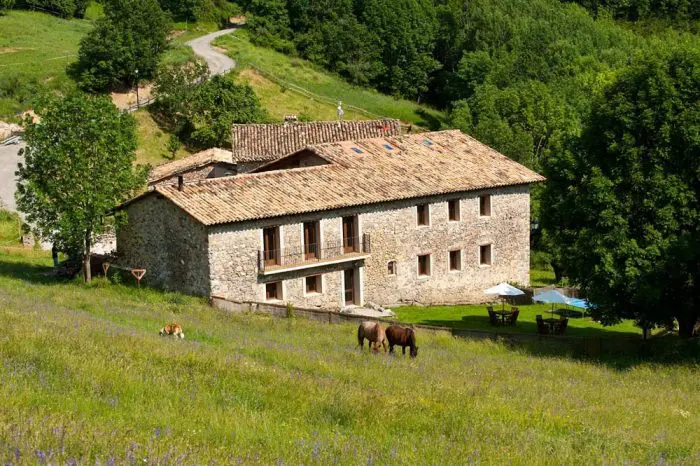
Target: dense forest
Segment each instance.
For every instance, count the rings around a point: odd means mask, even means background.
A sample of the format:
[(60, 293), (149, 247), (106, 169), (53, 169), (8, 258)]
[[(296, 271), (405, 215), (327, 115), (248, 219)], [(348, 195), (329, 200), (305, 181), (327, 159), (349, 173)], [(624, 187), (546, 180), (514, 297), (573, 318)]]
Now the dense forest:
[(569, 137), (579, 134), (593, 95), (614, 79), (617, 72), (650, 50), (682, 43), (689, 47), (698, 47), (699, 40), (685, 26), (674, 30), (671, 20), (655, 35), (640, 35), (632, 28), (622, 26), (613, 18), (669, 18), (685, 23), (695, 21), (700, 11), (700, 1), (694, 0), (580, 1), (581, 5), (551, 0), (251, 0), (243, 6), (250, 12), (249, 20), (253, 41), (307, 58), (359, 85), (369, 85), (389, 94), (425, 101), (450, 111), (450, 124), (471, 134), (517, 160), (537, 169), (543, 155), (559, 149)]

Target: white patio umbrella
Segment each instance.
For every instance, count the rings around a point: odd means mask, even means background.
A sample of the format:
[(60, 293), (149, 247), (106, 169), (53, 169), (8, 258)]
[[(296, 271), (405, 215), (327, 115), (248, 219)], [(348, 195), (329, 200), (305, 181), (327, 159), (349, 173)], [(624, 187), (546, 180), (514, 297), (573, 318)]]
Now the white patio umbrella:
[(498, 295), (503, 301), (503, 310), (505, 306), (505, 301), (506, 297), (524, 295), (525, 293), (521, 290), (507, 283), (503, 282), (484, 291), (485, 294)]
[(569, 305), (571, 302), (571, 298), (568, 297), (556, 290), (550, 290), (537, 295), (533, 296), (533, 301), (545, 303), (551, 303), (552, 305), (551, 313), (553, 314), (554, 304), (564, 304)]

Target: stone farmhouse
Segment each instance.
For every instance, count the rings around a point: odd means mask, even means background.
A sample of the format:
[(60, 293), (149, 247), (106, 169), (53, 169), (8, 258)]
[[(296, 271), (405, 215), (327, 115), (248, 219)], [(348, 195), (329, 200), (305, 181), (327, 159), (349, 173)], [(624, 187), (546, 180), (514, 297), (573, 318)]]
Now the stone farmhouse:
[(364, 139), (311, 145), (263, 165), (249, 173), (188, 183), (159, 185), (119, 207), (128, 213), (128, 223), (118, 231), (117, 253), (123, 265), (148, 269), (145, 280), (154, 286), (207, 296), (214, 295), (240, 302), (291, 302), (298, 306), (336, 309), (368, 302), (385, 305), (410, 302), (433, 303), (482, 302), (487, 298), (481, 290), (503, 281), (529, 284), (530, 185), (545, 178), (458, 131), (439, 132)]
[(158, 165), (151, 170), (148, 181), (149, 187), (165, 184), (177, 184), (180, 175), (184, 183), (205, 179), (229, 176), (250, 171), (264, 164), (314, 144), (388, 136), (397, 136), (401, 134), (400, 121), (391, 119), (379, 120), (343, 121), (289, 122), (282, 124), (233, 124), (232, 129), (233, 152), (217, 148), (206, 150), (182, 159)]

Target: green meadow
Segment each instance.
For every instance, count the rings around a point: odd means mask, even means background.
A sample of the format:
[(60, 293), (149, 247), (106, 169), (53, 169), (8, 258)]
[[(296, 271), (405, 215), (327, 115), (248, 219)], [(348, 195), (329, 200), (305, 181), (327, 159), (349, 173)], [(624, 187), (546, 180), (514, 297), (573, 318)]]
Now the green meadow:
[[(598, 362), (574, 359), (566, 355), (546, 356), (530, 349), (514, 349), (497, 342), (461, 340), (448, 335), (418, 331), (419, 358), (362, 353), (356, 348), (355, 325), (334, 325), (248, 314), (229, 314), (211, 308), (203, 300), (174, 293), (134, 288), (130, 279), (110, 281), (98, 278), (90, 287), (76, 281), (57, 281), (49, 275), (50, 257), (30, 249), (25, 253), (0, 253), (0, 460), (5, 464), (328, 464), (699, 464), (700, 460), (700, 380), (697, 363), (664, 363), (631, 359)], [(159, 327), (176, 320), (187, 334), (184, 340), (158, 337)]]
[[(439, 129), (444, 123), (444, 114), (437, 110), (403, 99), (394, 98), (371, 89), (351, 85), (339, 77), (334, 75), (303, 59), (288, 56), (270, 49), (253, 45), (248, 38), (248, 33), (244, 28), (232, 34), (225, 35), (215, 40), (213, 44), (226, 50), (230, 56), (236, 60), (239, 68), (253, 67), (272, 77), (286, 94), (290, 94), (289, 99), (295, 99), (295, 85), (318, 96), (313, 103), (318, 106), (335, 108), (337, 100), (344, 103), (346, 112), (353, 111), (352, 106), (358, 107), (372, 113), (362, 118), (369, 119), (379, 116), (399, 119), (404, 123), (417, 125), (431, 129)], [(264, 96), (270, 80), (267, 76), (265, 79), (248, 79), (257, 93), (259, 85)], [(275, 106), (268, 106), (268, 111), (272, 116), (280, 113)], [(278, 105), (287, 105), (284, 101)], [(297, 113), (303, 112), (303, 107)]]
[(17, 10), (9, 10), (5, 16), (0, 16), (0, 119), (12, 116), (30, 107), (32, 100), (37, 92), (73, 89), (75, 85), (66, 74), (66, 66), (75, 60), (80, 40), (92, 27), (91, 21), (75, 19), (66, 20), (43, 13)]

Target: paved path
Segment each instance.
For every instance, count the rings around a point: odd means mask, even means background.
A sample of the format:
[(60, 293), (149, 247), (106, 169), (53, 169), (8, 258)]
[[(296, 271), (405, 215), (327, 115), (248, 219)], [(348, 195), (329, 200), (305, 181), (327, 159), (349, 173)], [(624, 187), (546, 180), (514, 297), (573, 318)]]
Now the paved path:
[(236, 62), (224, 54), (216, 50), (211, 46), (211, 42), (216, 38), (234, 32), (237, 28), (231, 28), (218, 31), (192, 40), (187, 43), (193, 50), (196, 55), (202, 57), (206, 61), (211, 75), (217, 75), (224, 74), (232, 69), (236, 67)]
[(23, 159), (17, 154), (19, 150), (25, 146), (24, 142), (16, 145), (0, 146), (0, 203), (6, 208), (10, 210), (16, 210), (14, 194), (16, 189), (16, 179), (15, 172), (17, 169), (17, 165)]

